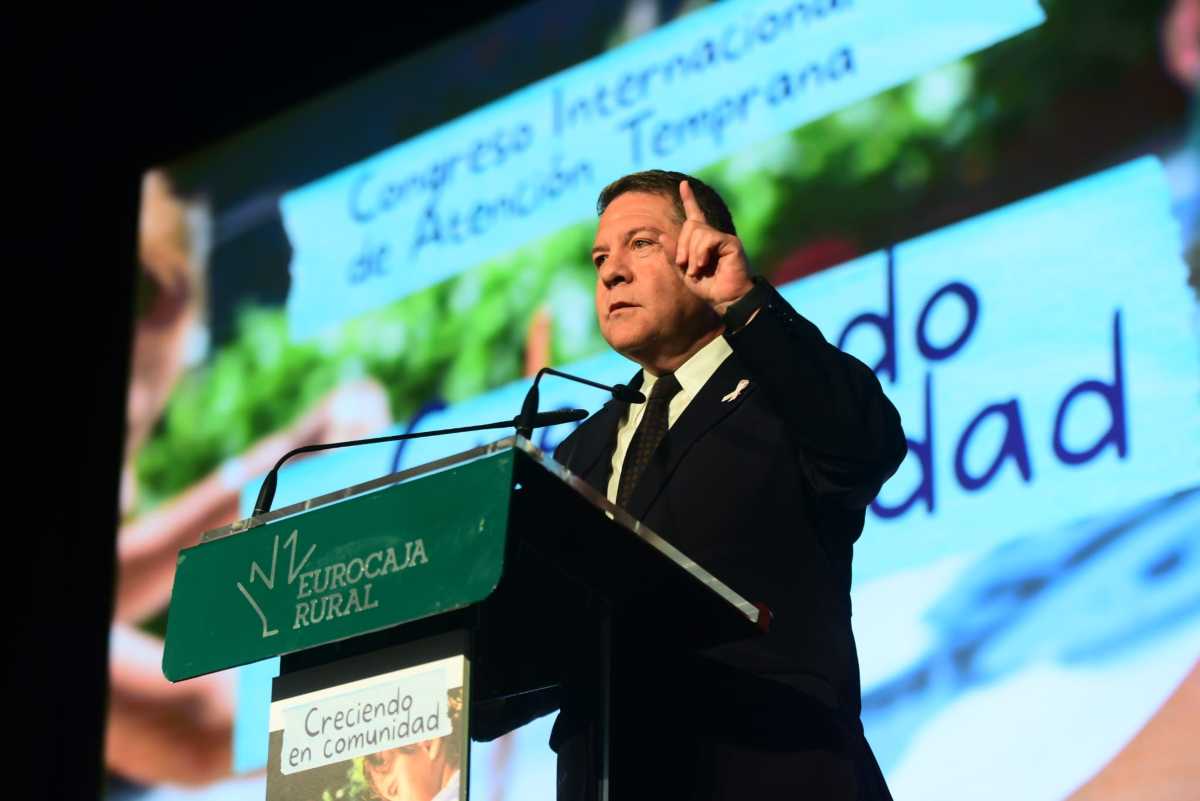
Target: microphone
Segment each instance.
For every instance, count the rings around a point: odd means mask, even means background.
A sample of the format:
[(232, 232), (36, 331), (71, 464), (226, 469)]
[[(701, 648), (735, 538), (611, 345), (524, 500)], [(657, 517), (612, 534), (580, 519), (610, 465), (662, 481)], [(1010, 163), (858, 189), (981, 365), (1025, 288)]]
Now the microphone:
[(548, 367), (543, 367), (537, 373), (523, 402), (521, 410), (514, 423), (518, 434), (528, 439), (531, 435), (533, 426), (530, 422), (536, 419), (539, 397), (538, 384), (543, 374), (550, 374), (610, 392), (615, 399), (628, 403), (644, 403), (647, 399), (642, 393), (624, 384), (606, 385)]
[[(251, 517), (256, 517), (269, 511), (276, 491), (278, 470), (288, 460), (298, 454), (356, 446), (490, 429), (516, 427), (520, 421), (519, 416), (510, 420), (461, 427), (400, 434), (338, 442), (308, 445), (290, 450), (281, 457), (264, 478)], [(588, 411), (581, 409), (568, 409), (534, 414), (529, 421), (529, 429), (556, 425), (582, 420), (588, 416)]]

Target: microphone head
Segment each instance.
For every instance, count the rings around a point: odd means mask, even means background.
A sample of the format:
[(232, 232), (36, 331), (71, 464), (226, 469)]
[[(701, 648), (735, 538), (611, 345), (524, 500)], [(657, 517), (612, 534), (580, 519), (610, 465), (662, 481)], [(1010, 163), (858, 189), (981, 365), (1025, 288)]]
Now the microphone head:
[(537, 428), (552, 426), (580, 421), (589, 416), (588, 411), (581, 409), (565, 409), (545, 412), (539, 412), (531, 416), (527, 420), (523, 421), (520, 416), (513, 419), (512, 424), (518, 428), (517, 433), (528, 439), (530, 435), (520, 428), (523, 422), (528, 425), (528, 431)]
[(579, 421), (585, 419), (589, 414), (586, 410), (580, 409), (563, 409), (547, 412), (538, 413), (535, 419), (535, 427), (539, 427), (555, 425)]
[(644, 394), (624, 384), (617, 384), (612, 387), (612, 393), (615, 399), (628, 403), (642, 403), (646, 402), (646, 398)]

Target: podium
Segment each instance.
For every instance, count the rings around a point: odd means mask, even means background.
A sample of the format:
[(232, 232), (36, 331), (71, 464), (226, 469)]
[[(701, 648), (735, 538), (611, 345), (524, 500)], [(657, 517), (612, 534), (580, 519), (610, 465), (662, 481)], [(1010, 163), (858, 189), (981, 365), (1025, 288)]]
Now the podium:
[(462, 725), (474, 739), (491, 739), (520, 721), (523, 710), (549, 711), (558, 706), (564, 675), (579, 676), (579, 647), (587, 648), (587, 679), (600, 693), (594, 773), (597, 799), (621, 798), (620, 766), (610, 746), (621, 735), (611, 688), (614, 624), (626, 636), (655, 642), (662, 649), (695, 650), (753, 637), (765, 630), (770, 613), (745, 599), (522, 437), (513, 437), (416, 468), (350, 487), (206, 533), (199, 545), (180, 551), (169, 613), (163, 663), (165, 677), (175, 682), (276, 656), (282, 657), (274, 701), (337, 685), (354, 686), (367, 676), (460, 657), (465, 667)]

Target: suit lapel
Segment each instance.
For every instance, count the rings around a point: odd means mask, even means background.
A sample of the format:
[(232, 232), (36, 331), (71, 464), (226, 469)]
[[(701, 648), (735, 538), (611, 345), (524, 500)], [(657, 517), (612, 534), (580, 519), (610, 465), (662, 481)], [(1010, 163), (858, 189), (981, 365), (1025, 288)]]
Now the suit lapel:
[[(722, 363), (691, 401), (659, 445), (640, 479), (631, 499), (628, 510), (636, 519), (643, 519), (690, 448), (700, 437), (736, 409), (755, 388), (753, 381), (735, 399), (724, 400), (736, 387), (740, 379), (747, 378), (750, 374), (732, 353)], [(612, 455), (611, 444), (607, 452)]]

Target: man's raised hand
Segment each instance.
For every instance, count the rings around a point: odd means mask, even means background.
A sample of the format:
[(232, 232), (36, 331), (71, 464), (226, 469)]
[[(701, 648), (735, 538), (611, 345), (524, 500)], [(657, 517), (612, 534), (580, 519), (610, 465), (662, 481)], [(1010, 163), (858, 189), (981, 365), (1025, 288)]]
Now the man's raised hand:
[(687, 181), (681, 181), (679, 189), (685, 213), (685, 219), (678, 235), (675, 258), (676, 265), (682, 269), (685, 285), (706, 302), (720, 315), (734, 302), (747, 293), (752, 287), (748, 264), (741, 241), (737, 236), (719, 231), (709, 224)]

